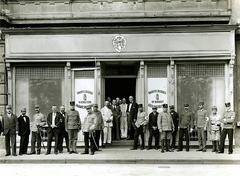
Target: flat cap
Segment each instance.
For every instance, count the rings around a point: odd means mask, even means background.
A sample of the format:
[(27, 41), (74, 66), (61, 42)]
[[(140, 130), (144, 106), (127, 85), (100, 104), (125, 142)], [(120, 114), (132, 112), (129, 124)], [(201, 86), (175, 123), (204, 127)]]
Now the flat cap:
[(168, 104), (163, 104), (162, 107), (164, 108), (168, 108)]
[(170, 105), (169, 107), (170, 109), (174, 109), (175, 108), (174, 105)]
[(230, 101), (229, 103), (228, 101), (226, 104), (225, 102), (225, 107), (230, 107), (231, 105)]
[(143, 107), (143, 104), (138, 104), (138, 107), (141, 108)]
[(70, 101), (70, 106), (75, 106), (75, 101)]
[(189, 103), (185, 103), (184, 106), (185, 107), (189, 107)]
[(35, 108), (39, 108), (39, 105), (37, 104), (36, 103)]

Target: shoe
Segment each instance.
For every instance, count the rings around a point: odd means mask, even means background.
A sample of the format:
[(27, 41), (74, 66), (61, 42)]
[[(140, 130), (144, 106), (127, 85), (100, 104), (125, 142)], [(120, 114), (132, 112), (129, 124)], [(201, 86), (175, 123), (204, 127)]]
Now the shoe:
[(94, 151), (93, 153), (92, 151), (90, 155), (94, 155)]
[(24, 154), (20, 153), (18, 154), (21, 156)]
[(168, 149), (168, 150), (165, 151), (167, 152), (173, 152), (173, 151)]
[(18, 156), (15, 154), (13, 154), (13, 156)]
[(37, 155), (40, 155), (40, 152), (37, 152)]
[(84, 154), (89, 154), (89, 152), (85, 152), (85, 150), (82, 154), (81, 152), (82, 156)]
[(59, 151), (59, 153), (63, 153), (63, 151)]
[(203, 149), (198, 149), (195, 151), (203, 151)]
[(177, 152), (183, 151), (179, 149), (178, 148)]
[(29, 155), (33, 155), (37, 153), (36, 152), (33, 152), (29, 153)]
[(144, 150), (146, 148), (142, 147), (141, 146), (140, 150)]
[(161, 150), (161, 153), (164, 153), (164, 150)]
[(149, 147), (148, 146), (147, 150), (151, 150), (153, 148)]
[(132, 148), (129, 150), (137, 150), (137, 148)]
[(188, 152), (189, 152), (189, 148), (188, 150), (185, 151)]
[(70, 152), (69, 148), (68, 150), (67, 148), (67, 152)]
[(78, 154), (78, 152), (76, 151), (73, 152), (76, 154)]
[(9, 156), (11, 154), (7, 154), (4, 156)]
[(228, 154), (232, 154), (234, 152), (228, 152)]
[(45, 155), (49, 155), (51, 153), (45, 153)]
[(106, 144), (105, 145), (105, 142), (102, 146), (104, 149)]
[(58, 152), (53, 153), (56, 155), (58, 155)]
[(99, 149), (97, 150), (95, 151), (103, 151)]
[(212, 149), (212, 152), (217, 152), (216, 149)]
[(223, 154), (225, 152), (218, 151), (218, 154)]
[(24, 153), (22, 154), (24, 155), (30, 155), (26, 152)]
[(208, 150), (204, 149), (203, 148), (202, 152), (206, 152)]

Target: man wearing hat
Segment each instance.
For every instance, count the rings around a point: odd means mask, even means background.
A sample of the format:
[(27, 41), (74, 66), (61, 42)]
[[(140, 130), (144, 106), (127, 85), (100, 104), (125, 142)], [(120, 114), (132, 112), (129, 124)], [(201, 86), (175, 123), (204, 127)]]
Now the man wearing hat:
[[(194, 124), (194, 116), (193, 112), (189, 110), (189, 105), (187, 102), (185, 105), (184, 103), (184, 108), (179, 115), (179, 126), (178, 124), (179, 131), (179, 135), (178, 150), (176, 151), (182, 151), (183, 147), (182, 145), (183, 141), (183, 138), (185, 134), (186, 144), (186, 149), (187, 153), (189, 151), (189, 147), (190, 133), (192, 133)], [(190, 127), (190, 131), (189, 129)]]
[(113, 140), (120, 140), (120, 123), (121, 111), (119, 105), (118, 105), (116, 100), (114, 98), (112, 101), (112, 105), (110, 107), (111, 111), (112, 109), (113, 115), (113, 123), (112, 134)]
[(208, 118), (208, 114), (206, 110), (204, 108), (204, 102), (199, 102), (199, 110), (197, 112), (196, 123), (198, 135), (199, 149), (196, 150), (199, 151), (206, 152), (206, 134)]
[(134, 144), (133, 148), (130, 149), (133, 150), (137, 150), (138, 141), (139, 135), (141, 135), (142, 145), (140, 149), (142, 150), (145, 149), (145, 141), (144, 137), (145, 133), (145, 126), (147, 125), (148, 121), (148, 117), (147, 113), (143, 111), (143, 106), (144, 105), (140, 104), (138, 106), (138, 112), (136, 121), (134, 125), (135, 130), (134, 139)]
[(158, 115), (159, 113), (157, 111), (157, 106), (152, 106), (152, 111), (149, 115), (149, 136), (148, 145), (148, 149), (149, 151), (152, 147), (152, 139), (154, 135), (155, 138), (155, 149), (158, 150), (159, 148), (159, 130), (157, 124)]
[(164, 153), (164, 143), (165, 139), (167, 141), (166, 146), (166, 150), (167, 152), (171, 152), (172, 150), (170, 148), (170, 140), (172, 136), (172, 131), (174, 131), (174, 124), (171, 116), (168, 112), (168, 106), (167, 104), (163, 104), (162, 106), (163, 108), (163, 112), (159, 113), (158, 118), (158, 127), (159, 131), (161, 134), (161, 148), (162, 148), (161, 152)]
[(35, 112), (37, 112), (33, 115), (33, 119), (31, 127), (32, 134), (31, 143), (31, 153), (29, 154), (36, 154), (35, 145), (36, 141), (37, 143), (37, 154), (39, 155), (41, 152), (41, 132), (42, 128), (46, 123), (46, 119), (45, 115), (40, 112), (40, 108), (39, 105), (35, 105)]
[(104, 126), (103, 122), (103, 118), (101, 113), (102, 112), (98, 110), (98, 104), (93, 104), (93, 113), (96, 115), (97, 119), (97, 124), (95, 128), (95, 141), (97, 145), (95, 148), (95, 151), (102, 151), (99, 148), (99, 144), (100, 136)]
[(127, 121), (128, 125), (128, 135), (127, 140), (128, 140), (132, 139), (132, 135), (135, 134), (134, 131), (134, 125), (135, 127), (134, 123), (135, 123), (137, 119), (138, 109), (138, 104), (134, 101), (134, 97), (133, 96), (129, 96), (129, 103), (127, 107), (127, 119), (128, 123)]
[(226, 103), (225, 104), (226, 110), (223, 115), (220, 121), (223, 123), (222, 130), (220, 137), (220, 151), (217, 153), (224, 153), (224, 146), (226, 135), (228, 135), (229, 142), (228, 153), (228, 154), (232, 154), (233, 152), (233, 132), (234, 128), (235, 112), (231, 110), (231, 106), (230, 102)]
[(218, 152), (219, 150), (220, 131), (220, 127), (221, 123), (220, 121), (221, 117), (218, 113), (217, 115), (217, 108), (218, 107), (214, 106), (212, 108), (212, 113), (209, 118), (208, 125), (208, 130), (211, 136), (212, 143), (213, 147), (212, 152)]
[(16, 153), (16, 134), (18, 134), (18, 129), (19, 127), (17, 117), (16, 115), (12, 113), (12, 109), (11, 105), (7, 105), (6, 108), (6, 114), (3, 114), (2, 118), (3, 134), (5, 137), (5, 143), (6, 155), (4, 156), (9, 156), (11, 154), (10, 149), (10, 141), (11, 139), (12, 154), (13, 156), (17, 156)]
[(84, 119), (84, 121), (82, 129), (84, 136), (85, 149), (83, 153), (80, 154), (89, 154), (89, 139), (90, 141), (91, 155), (94, 155), (95, 151), (96, 147), (97, 148), (95, 139), (94, 138), (94, 133), (97, 126), (97, 120), (98, 120), (96, 115), (92, 111), (92, 109), (90, 105), (86, 107), (86, 109), (88, 114), (87, 115)]
[(171, 145), (173, 151), (175, 149), (176, 139), (177, 134), (178, 130), (179, 116), (179, 115), (175, 110), (175, 109), (174, 105), (170, 105), (169, 107), (170, 111), (170, 114), (172, 118), (174, 125), (174, 130), (172, 134), (172, 143)]
[(122, 140), (124, 138), (127, 138), (128, 125), (127, 122), (127, 107), (126, 100), (124, 97), (122, 100), (122, 104), (120, 104), (121, 114), (120, 122), (121, 136)]
[(18, 117), (19, 131), (18, 135), (20, 136), (20, 140), (19, 155), (27, 154), (27, 150), (29, 141), (30, 129), (30, 120), (28, 116), (26, 114), (26, 108), (22, 108), (21, 111), (22, 114)]
[(76, 150), (77, 146), (78, 132), (80, 131), (81, 127), (81, 122), (79, 113), (76, 109), (75, 111), (75, 103), (76, 102), (72, 101), (70, 103), (70, 111), (69, 109), (66, 113), (65, 122), (65, 126), (67, 133), (68, 131), (69, 139), (69, 154), (76, 153), (74, 154), (78, 154), (78, 152)]
[(112, 140), (112, 134), (113, 118), (113, 114), (110, 108), (109, 107), (109, 102), (107, 101), (105, 101), (104, 106), (101, 110), (102, 115), (104, 124), (103, 133), (104, 133), (103, 146), (102, 144), (103, 148), (104, 148), (106, 144), (107, 143), (111, 144)]

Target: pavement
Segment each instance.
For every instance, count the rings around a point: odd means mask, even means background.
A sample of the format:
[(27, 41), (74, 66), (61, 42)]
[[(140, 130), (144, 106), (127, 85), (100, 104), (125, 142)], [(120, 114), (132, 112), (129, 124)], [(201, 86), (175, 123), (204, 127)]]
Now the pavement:
[(196, 148), (192, 148), (188, 153), (184, 150), (181, 152), (173, 151), (175, 152), (169, 152), (161, 153), (161, 151), (152, 149), (153, 150), (128, 150), (131, 149), (127, 146), (117, 147), (111, 146), (107, 146), (105, 149), (101, 148), (102, 151), (98, 151), (93, 155), (80, 155), (85, 149), (81, 147), (76, 150), (80, 153), (78, 154), (69, 154), (64, 148), (64, 152), (57, 155), (53, 154), (53, 149), (51, 155), (45, 155), (46, 149), (42, 151), (40, 155), (28, 155), (9, 156), (5, 157), (5, 152), (2, 148), (0, 151), (0, 164), (22, 164), (26, 163), (37, 164), (91, 164), (195, 164), (199, 165), (218, 164), (240, 164), (240, 148), (234, 149), (233, 154), (229, 155), (226, 148), (224, 154), (218, 154), (211, 152), (210, 148), (205, 152), (197, 152)]

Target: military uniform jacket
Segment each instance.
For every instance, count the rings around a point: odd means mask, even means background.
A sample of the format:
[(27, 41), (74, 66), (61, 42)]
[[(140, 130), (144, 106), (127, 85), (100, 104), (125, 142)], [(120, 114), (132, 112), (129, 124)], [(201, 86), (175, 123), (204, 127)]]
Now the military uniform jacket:
[(30, 135), (30, 121), (28, 116), (24, 115), (25, 116), (21, 115), (18, 117), (19, 132), (18, 135), (21, 136), (26, 136)]
[(16, 130), (17, 132), (19, 127), (18, 124), (18, 120), (16, 115), (15, 114), (11, 114), (10, 119), (7, 114), (4, 114), (2, 117), (2, 118), (3, 134), (6, 135), (9, 131), (10, 133), (10, 135), (14, 135), (16, 134)]
[(178, 129), (179, 119), (179, 114), (175, 111), (171, 112), (170, 113), (170, 114), (172, 118), (174, 125), (175, 131), (179, 130)]
[(180, 113), (179, 118), (179, 127), (182, 128), (189, 128), (187, 127), (193, 128), (194, 124), (194, 116), (193, 112), (189, 110), (187, 111), (184, 110)]
[(159, 112), (158, 119), (158, 129), (164, 131), (171, 131), (175, 128), (174, 127), (173, 121), (171, 115), (167, 112), (161, 112), (160, 114)]
[(39, 124), (40, 128), (41, 131), (41, 127), (45, 125), (47, 123), (45, 122), (46, 120), (45, 116), (41, 113), (36, 113), (35, 115), (34, 113), (33, 119), (31, 131), (36, 132), (38, 131), (37, 124)]
[(233, 129), (234, 127), (235, 112), (230, 110), (231, 111), (228, 111), (224, 112), (223, 117), (222, 115), (221, 121), (223, 124), (223, 128), (228, 129)]
[(197, 112), (196, 123), (197, 127), (206, 127), (207, 125), (207, 116), (208, 118), (207, 111), (203, 109), (202, 110), (198, 110)]
[(67, 132), (68, 130), (69, 129), (75, 129), (80, 130), (81, 128), (81, 122), (79, 112), (75, 110), (70, 110), (66, 112), (65, 123), (65, 127)]
[(216, 114), (216, 115), (211, 114), (213, 115), (210, 115), (209, 120), (209, 126), (208, 124), (209, 128), (209, 131), (216, 131), (220, 130), (220, 123), (221, 125), (220, 119), (221, 119), (220, 115)]
[(96, 110), (98, 111), (94, 111), (92, 112), (96, 115), (97, 119), (97, 124), (95, 128), (95, 130), (102, 130), (103, 125), (104, 126), (103, 122), (103, 118), (101, 112), (102, 111)]
[(88, 115), (84, 118), (84, 122), (82, 130), (84, 132), (89, 132), (94, 131), (97, 125), (97, 116), (93, 113), (89, 113), (91, 114), (86, 114)]

